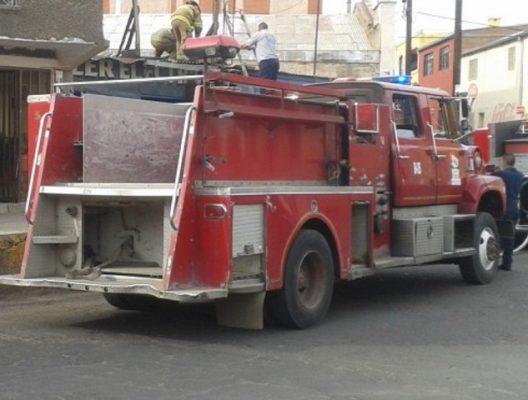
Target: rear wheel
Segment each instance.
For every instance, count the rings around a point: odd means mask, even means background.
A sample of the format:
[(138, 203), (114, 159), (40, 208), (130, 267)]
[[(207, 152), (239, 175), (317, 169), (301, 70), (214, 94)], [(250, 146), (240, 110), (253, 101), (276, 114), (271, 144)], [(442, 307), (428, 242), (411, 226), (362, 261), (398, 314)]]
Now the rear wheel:
[(324, 237), (319, 232), (312, 230), (302, 230), (289, 251), (285, 267), (283, 288), (278, 291), (269, 293), (267, 297), (267, 310), (272, 320), (284, 326), (302, 329), (319, 323), (327, 313), (332, 297), (334, 281), (334, 275), (333, 260), (330, 248)]
[(117, 308), (122, 310), (143, 311), (149, 311), (155, 308), (156, 303), (157, 299), (151, 296), (135, 294), (109, 293), (104, 293), (103, 295), (106, 301), (113, 306)]
[(460, 271), (463, 278), (468, 284), (485, 284), (490, 282), (494, 277), (497, 270), (499, 255), (498, 230), (494, 218), (488, 213), (483, 212), (476, 215), (473, 227), (473, 234), (474, 246), (477, 251), (474, 255), (466, 257), (460, 260)]

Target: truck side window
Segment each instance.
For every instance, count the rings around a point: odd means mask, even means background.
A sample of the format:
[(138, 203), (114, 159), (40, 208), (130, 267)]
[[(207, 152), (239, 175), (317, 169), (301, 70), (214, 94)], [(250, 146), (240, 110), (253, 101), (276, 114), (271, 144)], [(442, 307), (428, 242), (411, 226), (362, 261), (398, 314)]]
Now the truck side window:
[(398, 94), (393, 94), (393, 116), (396, 126), (398, 137), (405, 138), (412, 138), (421, 137), (422, 135), (418, 118), (416, 100), (413, 96), (409, 96)]
[(448, 121), (448, 113), (447, 104), (442, 100), (438, 98), (430, 98), (428, 99), (428, 103), (430, 111), (430, 122), (433, 128), (434, 135), (437, 137), (451, 137)]

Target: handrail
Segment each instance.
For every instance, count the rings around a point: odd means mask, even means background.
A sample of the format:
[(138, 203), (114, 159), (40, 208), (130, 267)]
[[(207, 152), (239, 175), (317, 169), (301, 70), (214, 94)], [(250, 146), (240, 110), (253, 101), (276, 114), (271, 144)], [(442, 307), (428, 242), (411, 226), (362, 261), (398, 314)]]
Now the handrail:
[(395, 121), (391, 120), (391, 122), (393, 129), (393, 133), (396, 145), (397, 157), (399, 159), (409, 159), (409, 156), (405, 155), (400, 155), (400, 146), (397, 129), (397, 125)]
[(223, 81), (242, 85), (262, 87), (262, 88), (280, 90), (306, 95), (324, 96), (340, 100), (346, 100), (345, 92), (341, 89), (316, 86), (302, 85), (253, 77), (249, 77), (222, 72), (208, 72), (205, 76), (204, 80), (208, 82), (219, 81)]
[(29, 212), (33, 191), (34, 182), (37, 165), (40, 165), (41, 159), (40, 149), (43, 136), (44, 136), (45, 124), (48, 118), (52, 117), (52, 112), (46, 112), (41, 118), (39, 123), (39, 127), (37, 141), (35, 148), (35, 152), (33, 161), (31, 174), (26, 202), (25, 209), (25, 215), (28, 223), (33, 224), (33, 222), (29, 216)]
[(434, 128), (432, 124), (428, 122), (427, 121), (427, 126), (429, 127), (431, 135), (433, 147), (434, 154), (434, 158), (437, 160), (444, 158), (446, 158), (446, 155), (440, 155), (438, 152), (438, 151), (435, 138)]
[(180, 145), (180, 152), (177, 167), (175, 179), (174, 192), (171, 203), (170, 214), (170, 224), (174, 230), (178, 230), (178, 228), (174, 222), (174, 219), (181, 189), (181, 178), (186, 150), (188, 135), (189, 137), (191, 122), (191, 118), (192, 114), (196, 109), (193, 105), (186, 110), (181, 142)]
[(138, 83), (161, 82), (182, 81), (199, 80), (203, 80), (204, 75), (190, 75), (186, 76), (176, 76), (164, 77), (142, 78), (131, 79), (111, 80), (85, 81), (87, 82), (67, 82), (57, 83), (53, 85), (58, 88), (63, 87), (86, 86), (109, 85), (114, 85), (125, 84)]

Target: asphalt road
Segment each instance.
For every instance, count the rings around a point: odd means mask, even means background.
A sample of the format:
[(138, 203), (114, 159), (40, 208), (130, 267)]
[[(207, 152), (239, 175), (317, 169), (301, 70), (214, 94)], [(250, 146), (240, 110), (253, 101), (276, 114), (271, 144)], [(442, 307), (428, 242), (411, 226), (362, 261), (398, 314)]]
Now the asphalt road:
[(304, 331), (287, 330), (271, 326), (262, 331), (245, 331), (215, 326), (214, 315), (210, 306), (163, 306), (155, 313), (126, 312), (114, 309), (97, 294), (37, 289), (0, 288), (0, 399), (226, 399), (304, 399), (442, 400), (459, 399), (527, 399), (528, 393), (528, 255), (517, 256), (515, 271), (499, 273), (493, 284), (477, 287), (464, 285), (455, 267), (438, 266), (395, 270), (374, 277), (338, 286), (329, 315), (323, 325)]

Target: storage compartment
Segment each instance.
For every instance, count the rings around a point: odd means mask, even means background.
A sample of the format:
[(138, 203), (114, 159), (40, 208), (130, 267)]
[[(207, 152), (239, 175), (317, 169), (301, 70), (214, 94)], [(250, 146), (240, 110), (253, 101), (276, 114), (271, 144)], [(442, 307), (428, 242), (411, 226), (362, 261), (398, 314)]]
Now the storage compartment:
[(352, 207), (352, 236), (351, 234), (352, 241), (351, 245), (352, 251), (352, 265), (367, 267), (369, 260), (369, 240), (370, 236), (369, 227), (369, 214), (370, 204), (363, 202), (355, 202)]
[(94, 203), (84, 206), (83, 223), (83, 267), (100, 267), (102, 274), (133, 275), (137, 276), (162, 277), (162, 267), (167, 256), (168, 237), (170, 230), (168, 219), (168, 205), (160, 201), (152, 202), (135, 202), (117, 201), (110, 204), (100, 205)]
[(439, 254), (443, 252), (444, 244), (444, 225), (442, 217), (432, 217), (430, 218), (418, 218), (402, 220), (393, 220), (392, 227), (392, 256), (415, 257)]
[(83, 181), (89, 183), (174, 183), (185, 113), (191, 104), (176, 104), (87, 94), (83, 98)]
[(466, 215), (453, 215), (444, 217), (444, 251), (449, 252), (456, 252), (456, 251), (473, 247), (473, 234), (472, 236), (473, 229), (474, 215), (470, 214)]
[(262, 204), (256, 204), (252, 205), (235, 205), (233, 209), (232, 256), (232, 273), (233, 280), (257, 277), (263, 277), (264, 273), (264, 210), (265, 206)]

